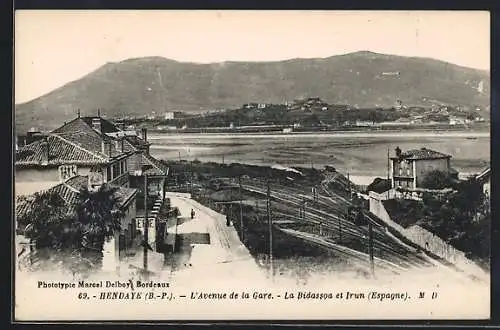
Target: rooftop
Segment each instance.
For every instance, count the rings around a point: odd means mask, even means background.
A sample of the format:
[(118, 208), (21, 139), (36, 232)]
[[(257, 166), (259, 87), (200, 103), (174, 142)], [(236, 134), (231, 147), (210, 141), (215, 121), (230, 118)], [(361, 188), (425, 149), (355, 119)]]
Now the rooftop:
[(93, 122), (99, 120), (102, 134), (103, 133), (112, 133), (120, 131), (120, 129), (114, 124), (110, 121), (103, 118), (99, 116), (89, 116), (85, 117), (81, 117), (81, 118), (85, 123), (91, 127), (92, 127)]
[[(95, 152), (62, 137), (57, 135), (51, 135), (45, 140), (38, 140), (28, 145), (21, 147), (16, 151), (15, 160), (15, 165), (40, 165), (47, 161), (47, 165), (78, 164), (87, 164), (91, 165), (105, 163), (108, 157), (100, 152)], [(45, 144), (48, 141), (48, 154)]]
[(151, 165), (151, 168), (150, 168), (144, 172), (148, 175), (154, 175), (163, 176), (168, 175), (169, 170), (168, 166), (164, 165), (162, 162), (151, 156), (143, 153), (142, 156), (142, 164), (147, 165)]
[(397, 159), (418, 160), (422, 160), (439, 159), (450, 158), (453, 156), (429, 149), (422, 147), (424, 148), (417, 149), (413, 149), (402, 152), (400, 156), (391, 157), (391, 159)]
[[(88, 180), (88, 176), (83, 176), (77, 175), (49, 189), (45, 190), (47, 192), (54, 192), (64, 200), (68, 208), (68, 213), (71, 214), (75, 212), (79, 199), (80, 190), (87, 186)], [(35, 194), (16, 198), (16, 216), (24, 215), (28, 212), (33, 212), (33, 209), (36, 208), (35, 201)], [(137, 190), (132, 188), (127, 188), (119, 186), (109, 185), (118, 188), (115, 195), (120, 199), (121, 203), (120, 207), (126, 205), (131, 198), (135, 194)]]
[[(48, 161), (47, 156), (46, 144), (44, 140), (38, 140), (28, 145), (21, 147), (16, 152), (16, 165), (40, 165), (47, 160), (47, 165), (76, 164), (85, 164), (92, 165), (102, 163), (106, 163), (111, 158), (120, 158), (132, 150), (124, 150), (124, 153), (116, 147), (113, 138), (109, 137), (104, 133), (94, 129), (92, 126), (92, 119), (99, 119), (101, 122), (101, 127), (102, 131), (108, 130), (109, 131), (118, 130), (112, 123), (99, 117), (78, 117), (71, 121), (56, 129), (47, 137), (48, 147)], [(103, 142), (107, 144), (103, 151)]]
[(491, 167), (489, 167), (485, 169), (476, 176), (476, 179), (480, 181), (488, 180), (491, 176)]

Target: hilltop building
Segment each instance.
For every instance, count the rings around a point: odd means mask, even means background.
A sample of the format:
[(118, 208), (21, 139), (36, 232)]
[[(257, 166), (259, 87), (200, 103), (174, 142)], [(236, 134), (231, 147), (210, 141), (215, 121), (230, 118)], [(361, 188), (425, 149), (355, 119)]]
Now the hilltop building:
[(395, 156), (391, 157), (390, 168), (392, 188), (400, 187), (413, 189), (420, 188), (425, 177), (429, 172), (437, 170), (450, 174), (453, 172), (450, 166), (451, 155), (446, 154), (425, 148), (409, 150), (404, 152), (398, 147), (395, 151)]

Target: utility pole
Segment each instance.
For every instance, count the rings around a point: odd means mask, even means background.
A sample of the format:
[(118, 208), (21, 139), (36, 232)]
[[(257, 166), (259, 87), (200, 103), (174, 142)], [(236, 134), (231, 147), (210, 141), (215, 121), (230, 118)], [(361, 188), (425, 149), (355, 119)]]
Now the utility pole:
[(368, 230), (369, 238), (368, 236), (369, 242), (369, 253), (370, 259), (371, 273), (373, 277), (374, 275), (374, 260), (373, 241), (373, 235), (372, 224), (371, 219), (368, 218)]
[[(390, 178), (390, 161), (389, 148), (387, 148), (387, 180), (389, 184), (391, 182)], [(389, 190), (391, 189), (388, 189), (387, 192), (387, 199), (389, 199)], [(392, 183), (390, 185), (390, 187), (392, 187)]]
[(148, 257), (149, 235), (149, 229), (148, 208), (147, 202), (148, 192), (148, 185), (147, 176), (145, 172), (143, 170), (144, 180), (144, 207), (145, 211), (144, 222), (144, 253), (143, 266), (145, 273), (146, 277), (147, 276), (148, 268)]
[(243, 217), (242, 200), (243, 200), (242, 189), (241, 174), (238, 178), (239, 186), (239, 195), (240, 203), (239, 201), (240, 211), (240, 224), (241, 238), (244, 243), (244, 230), (243, 225), (244, 227), (243, 221)]
[(342, 241), (342, 227), (341, 220), (340, 216), (338, 221), (339, 235), (339, 243), (343, 242)]
[(190, 192), (192, 198), (193, 195), (193, 169), (192, 160), (190, 163)]
[(351, 184), (349, 172), (347, 172), (348, 187), (349, 193), (349, 197), (351, 203), (352, 201), (352, 197)]
[(268, 218), (269, 238), (269, 254), (270, 272), (272, 277), (274, 277), (273, 252), (273, 242), (272, 225), (271, 204), (271, 192), (269, 178), (267, 181), (267, 214)]

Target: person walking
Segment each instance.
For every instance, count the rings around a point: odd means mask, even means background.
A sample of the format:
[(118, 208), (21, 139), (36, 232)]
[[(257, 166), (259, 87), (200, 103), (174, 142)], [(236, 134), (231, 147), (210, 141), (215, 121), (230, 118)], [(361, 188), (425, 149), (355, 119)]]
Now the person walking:
[(195, 212), (192, 208), (191, 210), (191, 219), (194, 219), (195, 213)]

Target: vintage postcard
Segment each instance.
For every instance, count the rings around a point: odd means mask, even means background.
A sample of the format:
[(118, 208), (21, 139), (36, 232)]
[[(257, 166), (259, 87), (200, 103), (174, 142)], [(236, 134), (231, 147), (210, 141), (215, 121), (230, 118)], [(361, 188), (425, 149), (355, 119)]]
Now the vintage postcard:
[(488, 12), (446, 11), (77, 11), (23, 10), (15, 12), (15, 213), (14, 219), (15, 321), (321, 320), (490, 319), (490, 17)]

